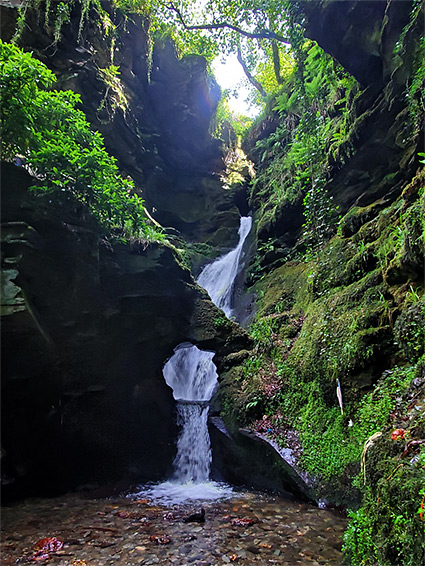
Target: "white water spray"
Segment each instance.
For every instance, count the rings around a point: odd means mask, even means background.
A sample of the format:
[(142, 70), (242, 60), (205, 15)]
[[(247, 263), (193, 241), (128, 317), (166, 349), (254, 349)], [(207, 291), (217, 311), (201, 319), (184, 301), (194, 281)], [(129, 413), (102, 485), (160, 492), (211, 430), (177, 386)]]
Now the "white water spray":
[[(228, 487), (209, 480), (212, 457), (207, 422), (209, 408), (208, 404), (217, 387), (218, 379), (216, 368), (213, 362), (214, 352), (200, 350), (194, 344), (184, 343), (175, 348), (174, 354), (164, 366), (163, 373), (166, 383), (173, 389), (173, 395), (177, 402), (178, 423), (181, 429), (177, 445), (177, 454), (173, 463), (174, 473), (171, 481), (165, 482), (144, 492), (144, 496), (151, 496), (165, 503), (179, 503), (190, 500), (223, 498), (230, 495), (232, 490)], [(252, 218), (242, 216), (239, 231), (239, 241), (237, 247), (205, 267), (198, 278), (198, 283), (207, 290), (213, 302), (230, 318), (232, 312), (232, 303), (234, 283), (239, 271), (240, 261), (244, 244), (252, 225)]]
[(240, 222), (238, 246), (212, 263), (205, 266), (198, 278), (197, 283), (205, 289), (206, 289), (215, 305), (222, 309), (228, 318), (232, 315), (232, 310), (231, 306), (235, 280), (238, 274), (243, 247), (246, 239), (251, 229), (252, 221), (252, 217), (242, 217)]

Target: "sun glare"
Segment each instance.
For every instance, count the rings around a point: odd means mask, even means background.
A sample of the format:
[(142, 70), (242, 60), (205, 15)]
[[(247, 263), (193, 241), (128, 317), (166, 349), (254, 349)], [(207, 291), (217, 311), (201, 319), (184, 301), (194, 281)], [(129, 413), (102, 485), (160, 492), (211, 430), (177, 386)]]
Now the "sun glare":
[(222, 89), (228, 89), (232, 92), (229, 98), (229, 106), (236, 114), (240, 114), (251, 117), (256, 117), (260, 111), (259, 107), (249, 105), (246, 101), (252, 87), (247, 86), (247, 80), (242, 68), (237, 59), (236, 54), (232, 54), (223, 58), (223, 56), (217, 57), (213, 62), (213, 69), (216, 80)]

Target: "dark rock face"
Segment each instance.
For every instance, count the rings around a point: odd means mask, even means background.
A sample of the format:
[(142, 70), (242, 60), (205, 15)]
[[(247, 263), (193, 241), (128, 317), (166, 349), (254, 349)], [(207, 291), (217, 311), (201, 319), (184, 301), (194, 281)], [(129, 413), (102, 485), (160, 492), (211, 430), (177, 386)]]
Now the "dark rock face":
[[(210, 434), (214, 448), (213, 457), (213, 464), (224, 477), (225, 481), (235, 485), (251, 487), (255, 489), (277, 491), (280, 495), (289, 499), (295, 498), (299, 501), (314, 501), (313, 491), (297, 473), (278, 453), (269, 443), (249, 431), (242, 429), (228, 433), (220, 419), (211, 418)], [(223, 479), (220, 475), (218, 479)]]
[(2, 315), (2, 428), (6, 478), (9, 492), (66, 489), (85, 482), (122, 478), (141, 480), (158, 479), (167, 475), (174, 455), (176, 430), (172, 395), (162, 376), (162, 366), (179, 342), (189, 341), (217, 352), (217, 363), (229, 353), (247, 346), (247, 336), (233, 323), (217, 332), (213, 325), (220, 312), (195, 283), (187, 269), (181, 267), (172, 249), (163, 246), (111, 245), (101, 240), (89, 221), (82, 219), (80, 206), (71, 201), (32, 196), (26, 188), (34, 182), (21, 168), (5, 164), (2, 168), (3, 205), (2, 210)]
[(345, 69), (349, 72), (364, 86), (373, 85), (377, 91), (383, 83), (384, 78), (388, 78), (393, 66), (391, 62), (394, 47), (404, 26), (408, 23), (412, 2), (408, 1), (398, 2), (394, 1), (384, 2), (377, 0), (339, 0), (332, 2), (322, 0), (313, 2), (303, 2), (303, 9), (307, 16), (307, 35), (312, 39), (316, 40), (325, 51), (335, 57)]
[(209, 132), (210, 123), (221, 95), (220, 88), (213, 78), (208, 76), (205, 59), (197, 55), (188, 55), (179, 60), (176, 55), (174, 46), (168, 41), (156, 44), (154, 48), (152, 70), (149, 91), (153, 106), (161, 128), (166, 133), (160, 142), (166, 146), (166, 150), (163, 154), (169, 165), (181, 169), (207, 171), (224, 165), (218, 161), (219, 153), (219, 142), (211, 143)]

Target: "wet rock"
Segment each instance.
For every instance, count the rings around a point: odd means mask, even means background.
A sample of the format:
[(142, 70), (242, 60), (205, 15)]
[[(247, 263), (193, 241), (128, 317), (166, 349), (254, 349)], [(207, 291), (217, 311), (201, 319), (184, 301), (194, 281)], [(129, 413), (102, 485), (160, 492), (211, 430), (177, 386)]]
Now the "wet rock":
[[(20, 258), (13, 264), (5, 264), (5, 285), (11, 291), (6, 296), (20, 308), (8, 312), (2, 321), (3, 364), (2, 369), (3, 396), (4, 441), (8, 462), (8, 494), (17, 495), (24, 478), (27, 490), (64, 489), (94, 481), (103, 482), (125, 476), (153, 479), (166, 475), (174, 456), (174, 437), (177, 433), (173, 411), (174, 401), (162, 375), (162, 366), (179, 342), (195, 339), (225, 356), (244, 334), (235, 324), (216, 330), (213, 324), (217, 309), (182, 266), (171, 247), (153, 245), (136, 253), (129, 244), (105, 245), (93, 225), (81, 216), (81, 210), (71, 201), (52, 203), (41, 201), (26, 190), (35, 181), (18, 167), (6, 164), (2, 168), (2, 192), (6, 206), (2, 206), (2, 219), (9, 227), (2, 249), (3, 258)], [(40, 445), (49, 446), (49, 450), (38, 450)]]

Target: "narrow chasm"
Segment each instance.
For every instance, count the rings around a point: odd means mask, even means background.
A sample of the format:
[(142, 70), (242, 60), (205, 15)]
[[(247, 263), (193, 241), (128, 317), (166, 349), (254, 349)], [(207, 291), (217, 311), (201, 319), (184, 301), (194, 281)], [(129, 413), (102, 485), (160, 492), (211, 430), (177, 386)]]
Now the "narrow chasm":
[(66, 2), (0, 0), (1, 232), (1, 413), (2, 565), (42, 562), (67, 566), (275, 564), (287, 565), (412, 566), (425, 563), (425, 224), (424, 215), (425, 17), (423, 0), (286, 1), (225, 3), (218, 1), (70, 0)]

